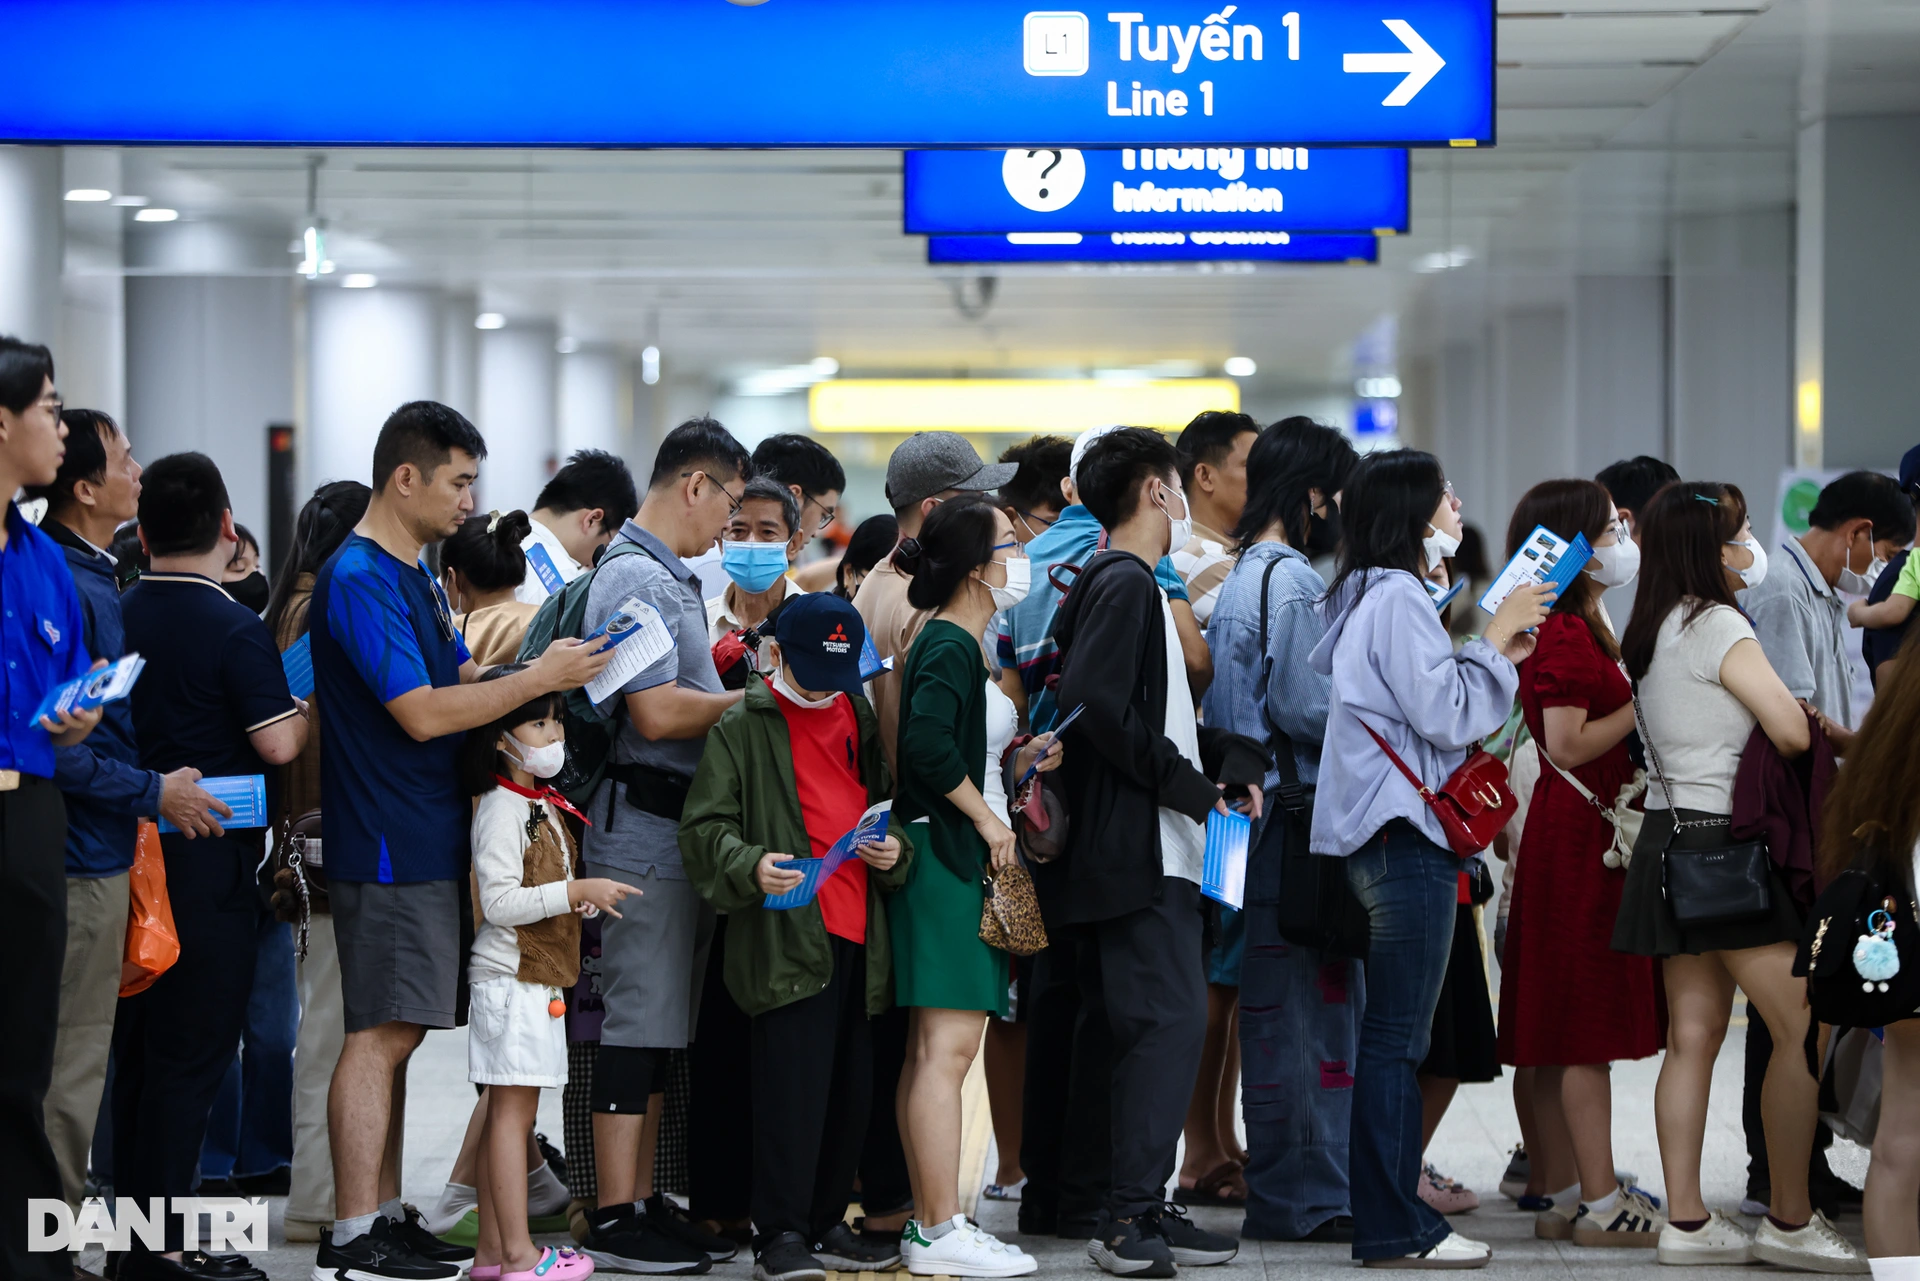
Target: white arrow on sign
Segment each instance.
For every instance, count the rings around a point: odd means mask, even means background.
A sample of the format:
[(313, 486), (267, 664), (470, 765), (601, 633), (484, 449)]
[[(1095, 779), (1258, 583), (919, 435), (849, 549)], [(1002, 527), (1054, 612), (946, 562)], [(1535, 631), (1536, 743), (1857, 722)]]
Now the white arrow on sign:
[(1342, 70), (1348, 73), (1404, 73), (1404, 78), (1382, 101), (1382, 106), (1395, 107), (1407, 105), (1446, 63), (1404, 19), (1382, 19), (1383, 23), (1402, 41), (1408, 51), (1393, 53), (1346, 53)]

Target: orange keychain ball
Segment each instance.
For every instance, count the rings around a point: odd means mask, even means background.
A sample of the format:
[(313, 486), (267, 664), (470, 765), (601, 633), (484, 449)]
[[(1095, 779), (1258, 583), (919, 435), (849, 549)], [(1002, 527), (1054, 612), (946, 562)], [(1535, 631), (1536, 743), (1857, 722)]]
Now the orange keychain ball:
[(549, 1001), (549, 1012), (552, 1018), (560, 1018), (564, 1016), (566, 1009), (564, 999), (557, 996)]

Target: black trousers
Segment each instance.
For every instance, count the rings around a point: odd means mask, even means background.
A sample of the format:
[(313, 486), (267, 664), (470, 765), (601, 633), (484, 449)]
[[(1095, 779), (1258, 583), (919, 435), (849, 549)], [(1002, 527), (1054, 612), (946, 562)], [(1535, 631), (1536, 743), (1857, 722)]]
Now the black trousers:
[(51, 1077), (59, 1010), (59, 990), (66, 942), (65, 811), (62, 797), (49, 780), (23, 775), (19, 789), (0, 793), (0, 1033), (6, 1040), (0, 1055), (0, 1230), (0, 1276), (21, 1281), (67, 1281), (70, 1257), (63, 1251), (27, 1253), (28, 1198), (62, 1199), (63, 1193), (58, 1168), (43, 1126), (43, 1102)]
[(1023, 1099), (1021, 1167), (1027, 1178), (1020, 1207), (1020, 1231), (1039, 1234), (1066, 1233), (1078, 1227), (1091, 1234), (1091, 1224), (1104, 1203), (1110, 1182), (1109, 1102), (1112, 1073), (1112, 1037), (1105, 1017), (1090, 1017), (1080, 989), (1079, 953), (1088, 944), (1072, 929), (1051, 930), (1051, 945), (1036, 956), (1026, 1007), (1027, 1051)]
[[(253, 871), (261, 853), (256, 842), (226, 838), (187, 839), (174, 833), (162, 837), (169, 897), (181, 948), (179, 961), (143, 992), (120, 1000), (114, 1032), (114, 1194), (142, 1200), (192, 1195), (210, 1111), (239, 1046), (254, 979), (258, 922), (263, 910)], [(180, 1216), (166, 1214), (166, 1250), (181, 1250), (184, 1232)]]
[(895, 1006), (870, 1021), (869, 1033), (872, 1047), (871, 1105), (858, 1170), (862, 1208), (867, 1216), (878, 1217), (907, 1210), (912, 1204), (911, 1183), (898, 1126), (896, 1100), (906, 1055), (909, 1027), (908, 1008)]
[(753, 1111), (752, 1218), (763, 1240), (784, 1232), (799, 1232), (812, 1244), (844, 1218), (863, 1145), (872, 1092), (872, 1052), (865, 1001), (866, 963), (864, 946), (832, 936), (833, 973), (824, 991), (751, 1018)]
[(1202, 1052), (1207, 1016), (1206, 986), (1200, 942), (1199, 886), (1177, 877), (1162, 878), (1160, 901), (1121, 917), (1088, 925), (1079, 952), (1080, 983), (1089, 1016), (1105, 1019), (1112, 1037), (1111, 1114), (1111, 1181), (1105, 1208), (1116, 1219), (1162, 1208), (1166, 1184), (1173, 1177), (1177, 1151)]
[(697, 1220), (732, 1221), (747, 1218), (751, 1212), (752, 1167), (741, 1155), (753, 1151), (753, 1114), (751, 1104), (751, 1023), (724, 986), (724, 964), (728, 917), (719, 916), (709, 953), (698, 1024), (699, 1036), (688, 1048), (691, 1071), (689, 1157), (689, 1212)]

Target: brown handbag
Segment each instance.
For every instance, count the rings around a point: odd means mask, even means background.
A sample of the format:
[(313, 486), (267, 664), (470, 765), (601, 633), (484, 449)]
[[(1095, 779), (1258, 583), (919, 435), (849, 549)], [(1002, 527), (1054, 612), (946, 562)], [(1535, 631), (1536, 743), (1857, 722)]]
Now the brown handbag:
[(1031, 877), (1023, 866), (1016, 862), (1000, 871), (989, 870), (983, 877), (983, 903), (979, 932), (979, 938), (990, 946), (1017, 956), (1032, 956), (1048, 946), (1048, 940)]

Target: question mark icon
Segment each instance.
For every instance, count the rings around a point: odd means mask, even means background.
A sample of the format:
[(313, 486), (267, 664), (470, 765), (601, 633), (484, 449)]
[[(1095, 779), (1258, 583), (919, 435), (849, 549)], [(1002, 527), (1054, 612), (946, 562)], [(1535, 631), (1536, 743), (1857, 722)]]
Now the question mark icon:
[[(1063, 154), (1059, 149), (1047, 149), (1054, 159), (1041, 171), (1040, 177), (1043, 182), (1061, 162)], [(1040, 198), (1045, 199), (1049, 194), (1047, 188), (1043, 186), (1037, 191)], [(1029, 158), (1036, 156), (1041, 152), (1037, 150), (1028, 151)]]

